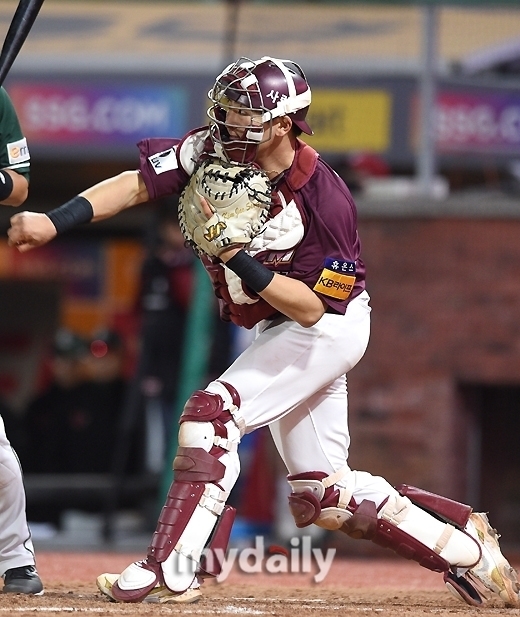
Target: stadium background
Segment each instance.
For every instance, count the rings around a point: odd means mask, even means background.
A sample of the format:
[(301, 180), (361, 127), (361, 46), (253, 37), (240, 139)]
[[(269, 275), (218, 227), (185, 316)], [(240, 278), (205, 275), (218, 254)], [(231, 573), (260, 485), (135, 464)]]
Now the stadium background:
[[(373, 309), (373, 335), (365, 359), (349, 376), (352, 446), (351, 465), (458, 499), (490, 512), (509, 551), (520, 548), (520, 530), (516, 522), (520, 509), (520, 455), (516, 442), (520, 396), (520, 344), (518, 320), (520, 301), (520, 180), (517, 175), (520, 158), (520, 11), (513, 2), (435, 3), (437, 56), (436, 75), (435, 173), (426, 193), (417, 181), (421, 128), (419, 111), (424, 63), (425, 9), (411, 2), (359, 3), (86, 2), (47, 0), (5, 84), (18, 110), (32, 153), (32, 183), (27, 208), (46, 212), (97, 181), (137, 164), (135, 143), (143, 136), (176, 135), (205, 122), (206, 94), (216, 73), (233, 57), (272, 55), (302, 62), (315, 96), (310, 121), (317, 134), (309, 140), (355, 189)], [(139, 273), (145, 253), (145, 236), (157, 207), (151, 204), (75, 232), (38, 251), (20, 255), (0, 241), (0, 389), (14, 413), (20, 415), (40, 385), (42, 364), (52, 335), (60, 325), (85, 334), (107, 324), (125, 337), (128, 353), (127, 375), (131, 380), (140, 343), (133, 314)], [(102, 512), (111, 478), (92, 474), (58, 478), (31, 473), (26, 479), (29, 511), (42, 500), (57, 499), (66, 512), (79, 507), (80, 515), (67, 519), (78, 540), (78, 521), (100, 528), (81, 511)], [(272, 520), (275, 506), (261, 510), (251, 489), (238, 510), (257, 530)], [(125, 484), (129, 505), (137, 506), (142, 492), (160, 490), (160, 474), (140, 474)], [(255, 470), (269, 454), (257, 440), (244, 448), (253, 486), (261, 490)], [(0, 26), (6, 31), (17, 3), (6, 0), (0, 7)], [(12, 209), (2, 208), (0, 225), (5, 232)], [(348, 551), (370, 551), (363, 543), (349, 543)]]

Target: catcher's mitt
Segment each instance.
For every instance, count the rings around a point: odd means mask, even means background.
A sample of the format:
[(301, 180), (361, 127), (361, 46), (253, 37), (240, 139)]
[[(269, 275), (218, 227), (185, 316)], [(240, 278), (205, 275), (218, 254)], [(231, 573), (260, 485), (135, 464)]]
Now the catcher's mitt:
[[(269, 209), (272, 203), (271, 184), (265, 172), (255, 166), (233, 164), (209, 157), (199, 165), (179, 198), (179, 223), (184, 236), (197, 252), (212, 256), (218, 256), (224, 249), (233, 245), (247, 245), (261, 230), (269, 215)], [(200, 197), (204, 198), (214, 213), (208, 220), (201, 207)]]

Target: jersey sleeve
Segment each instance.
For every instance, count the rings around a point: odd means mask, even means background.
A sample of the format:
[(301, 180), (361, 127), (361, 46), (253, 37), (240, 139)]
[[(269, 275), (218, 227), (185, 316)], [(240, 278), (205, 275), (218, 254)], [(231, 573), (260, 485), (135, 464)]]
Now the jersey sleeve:
[(11, 100), (6, 90), (2, 86), (0, 89), (0, 168), (5, 169), (11, 169), (23, 175), (28, 179), (30, 170), (30, 155), (26, 139), (23, 134), (17, 115)]
[(174, 139), (153, 138), (143, 140), (138, 143), (140, 155), (140, 170), (151, 200), (180, 192), (187, 180), (186, 175), (179, 163), (177, 152), (180, 140)]
[(195, 168), (196, 163), (207, 147), (207, 140), (208, 132), (206, 128), (191, 131), (181, 139), (171, 138), (156, 138), (144, 139), (137, 144), (140, 152), (140, 164), (139, 168), (151, 199), (155, 199), (181, 193), (187, 183)]
[(300, 196), (304, 206), (307, 220), (305, 236), (296, 251), (290, 276), (297, 278), (305, 283), (319, 295), (332, 310), (344, 313), (348, 302), (365, 288), (365, 267), (360, 257), (360, 242), (357, 230), (357, 210), (351, 194), (341, 178), (334, 171), (321, 161), (311, 179), (301, 190)]

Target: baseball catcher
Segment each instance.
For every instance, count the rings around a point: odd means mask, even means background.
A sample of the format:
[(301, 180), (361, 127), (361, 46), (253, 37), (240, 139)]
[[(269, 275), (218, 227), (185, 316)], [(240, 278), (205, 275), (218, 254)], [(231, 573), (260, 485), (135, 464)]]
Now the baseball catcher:
[[(236, 513), (227, 501), (240, 473), (239, 445), (243, 435), (267, 425), (288, 471), (289, 507), (297, 527), (318, 526), (379, 544), (441, 575), (450, 592), (472, 606), (483, 606), (490, 598), (507, 606), (520, 607), (518, 576), (501, 551), (497, 535), (485, 515), (466, 505), (409, 485), (392, 486), (385, 478), (349, 468), (350, 444), (347, 375), (363, 357), (369, 341), (371, 313), (354, 200), (343, 180), (300, 135), (313, 133), (306, 120), (312, 93), (302, 68), (292, 61), (266, 57), (256, 61), (242, 58), (222, 71), (209, 93), (208, 126), (192, 130), (181, 138), (152, 138), (139, 141), (140, 167), (104, 181), (47, 213), (25, 212), (12, 216), (8, 242), (22, 252), (41, 245), (78, 224), (110, 217), (122, 210), (153, 199), (182, 194), (179, 216), (186, 239), (196, 248), (212, 282), (223, 320), (257, 331), (253, 341), (220, 376), (190, 395), (181, 414), (177, 453), (173, 462), (174, 477), (145, 558), (131, 564), (120, 573), (103, 573), (96, 581), (101, 592), (117, 602), (192, 602), (200, 598), (203, 579), (219, 575)], [(260, 492), (259, 503), (271, 496)]]
[(179, 202), (179, 220), (181, 229), (185, 238), (199, 254), (217, 257), (224, 249), (237, 245), (248, 245), (261, 230), (268, 218), (270, 206), (272, 202), (271, 184), (265, 172), (256, 166), (232, 164), (215, 158), (207, 158), (200, 163), (180, 197)]

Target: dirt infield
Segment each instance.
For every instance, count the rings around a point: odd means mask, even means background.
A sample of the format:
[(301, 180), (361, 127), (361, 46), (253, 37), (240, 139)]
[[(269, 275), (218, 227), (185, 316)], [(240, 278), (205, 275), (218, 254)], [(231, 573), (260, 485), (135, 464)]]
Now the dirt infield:
[(327, 578), (321, 584), (314, 584), (311, 574), (244, 574), (234, 570), (227, 580), (219, 584), (212, 580), (204, 584), (204, 596), (198, 603), (186, 605), (158, 604), (116, 604), (101, 596), (95, 585), (96, 576), (103, 572), (117, 572), (142, 555), (102, 553), (69, 553), (39, 552), (37, 565), (45, 585), (45, 594), (41, 597), (33, 597), (0, 595), (0, 614), (27, 617), (41, 613), (51, 617), (62, 617), (64, 613), (82, 613), (113, 617), (121, 615), (169, 615), (178, 614), (210, 616), (219, 615), (272, 615), (282, 617), (334, 616), (349, 617), (371, 614), (387, 617), (412, 617), (426, 615), (458, 615), (487, 617), (493, 615), (520, 615), (520, 609), (506, 609), (491, 605), (483, 609), (474, 609), (453, 598), (445, 589), (440, 575), (428, 571), (412, 563), (397, 559), (335, 559)]

